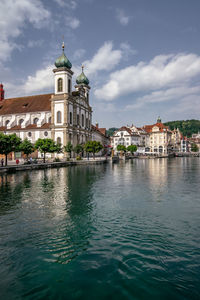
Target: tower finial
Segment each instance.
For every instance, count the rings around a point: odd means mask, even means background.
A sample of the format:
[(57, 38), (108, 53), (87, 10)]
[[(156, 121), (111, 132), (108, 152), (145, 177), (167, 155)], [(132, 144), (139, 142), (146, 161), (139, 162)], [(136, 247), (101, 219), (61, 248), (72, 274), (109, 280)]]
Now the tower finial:
[(62, 43), (62, 49), (64, 53), (65, 44), (64, 46), (64, 34), (62, 37), (63, 42)]
[(84, 65), (83, 64), (81, 65), (82, 71), (83, 73), (84, 70)]

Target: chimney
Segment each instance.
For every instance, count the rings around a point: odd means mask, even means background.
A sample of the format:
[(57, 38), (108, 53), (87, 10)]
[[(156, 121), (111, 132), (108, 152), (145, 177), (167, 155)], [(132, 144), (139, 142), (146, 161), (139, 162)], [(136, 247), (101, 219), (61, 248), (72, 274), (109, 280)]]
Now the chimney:
[(96, 128), (98, 129), (99, 128), (99, 124), (97, 122), (96, 124)]
[(4, 93), (3, 84), (0, 84), (0, 101), (4, 100)]

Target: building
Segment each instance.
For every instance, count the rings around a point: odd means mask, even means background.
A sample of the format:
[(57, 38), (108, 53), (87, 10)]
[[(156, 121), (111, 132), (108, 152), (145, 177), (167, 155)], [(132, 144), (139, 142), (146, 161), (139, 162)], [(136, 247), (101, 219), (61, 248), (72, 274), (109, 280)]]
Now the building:
[(0, 132), (4, 132), (6, 134), (16, 133), (22, 140), (26, 138), (33, 143), (39, 138), (50, 138), (64, 146), (70, 141), (74, 146), (92, 139), (92, 109), (90, 105), (90, 90), (89, 81), (84, 73), (83, 66), (81, 74), (76, 79), (75, 91), (72, 90), (72, 76), (73, 78), (72, 64), (66, 56), (64, 50), (64, 43), (62, 44), (62, 55), (55, 60), (55, 69), (53, 69), (54, 77), (54, 93), (5, 99), (3, 85), (0, 85)]
[(161, 121), (161, 119), (159, 116), (156, 123), (152, 125), (145, 125), (143, 128), (149, 136), (150, 137), (146, 140), (145, 151), (146, 153), (157, 154), (166, 154), (172, 151), (172, 133), (168, 127), (164, 125)]
[(109, 137), (108, 137), (106, 132), (106, 128), (100, 128), (98, 123), (95, 124), (97, 125), (92, 125), (92, 139), (93, 141), (97, 141), (101, 143), (102, 144), (104, 148), (99, 152), (99, 155), (103, 155), (107, 153), (107, 155), (110, 151), (109, 152), (110, 141)]

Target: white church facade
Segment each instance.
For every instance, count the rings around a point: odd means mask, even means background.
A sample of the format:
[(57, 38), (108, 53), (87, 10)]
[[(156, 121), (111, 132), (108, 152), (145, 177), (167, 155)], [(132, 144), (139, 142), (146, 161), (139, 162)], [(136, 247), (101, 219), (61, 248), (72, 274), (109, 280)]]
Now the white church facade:
[(72, 65), (64, 53), (64, 42), (62, 48), (62, 55), (55, 61), (55, 69), (53, 69), (55, 90), (53, 94), (46, 94), (14, 98), (4, 99), (4, 92), (2, 83), (0, 86), (0, 132), (7, 134), (15, 133), (23, 140), (26, 138), (33, 143), (39, 138), (51, 138), (64, 146), (70, 141), (75, 146), (92, 139), (92, 109), (90, 105), (90, 90), (89, 81), (85, 74), (82, 66), (82, 72), (76, 79), (75, 91), (72, 90), (72, 79), (73, 73), (71, 69)]

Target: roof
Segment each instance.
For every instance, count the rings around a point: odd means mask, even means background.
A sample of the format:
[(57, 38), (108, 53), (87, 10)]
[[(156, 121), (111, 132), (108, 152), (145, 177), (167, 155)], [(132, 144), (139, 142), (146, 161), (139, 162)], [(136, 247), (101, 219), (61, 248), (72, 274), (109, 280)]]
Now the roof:
[(92, 130), (97, 132), (102, 135), (102, 136), (107, 137), (106, 134), (106, 128), (99, 128), (93, 125), (92, 126)]
[(0, 104), (0, 115), (4, 115), (20, 113), (38, 112), (41, 111), (51, 111), (51, 104), (50, 100), (52, 94), (44, 94), (40, 95), (28, 96), (23, 97), (4, 99)]
[(150, 125), (146, 125), (142, 128), (148, 133), (152, 132), (152, 128), (156, 126), (158, 127), (160, 132), (163, 132), (165, 128), (166, 129), (168, 130), (169, 128), (162, 123), (155, 123), (157, 124)]
[(37, 125), (35, 124), (30, 124), (24, 128), (23, 129), (20, 125), (16, 125), (12, 127), (9, 130), (8, 128), (4, 126), (0, 127), (0, 132), (9, 131), (23, 131), (32, 130), (36, 129), (34, 130), (39, 130), (50, 129), (50, 123), (44, 123), (41, 127), (37, 127)]

